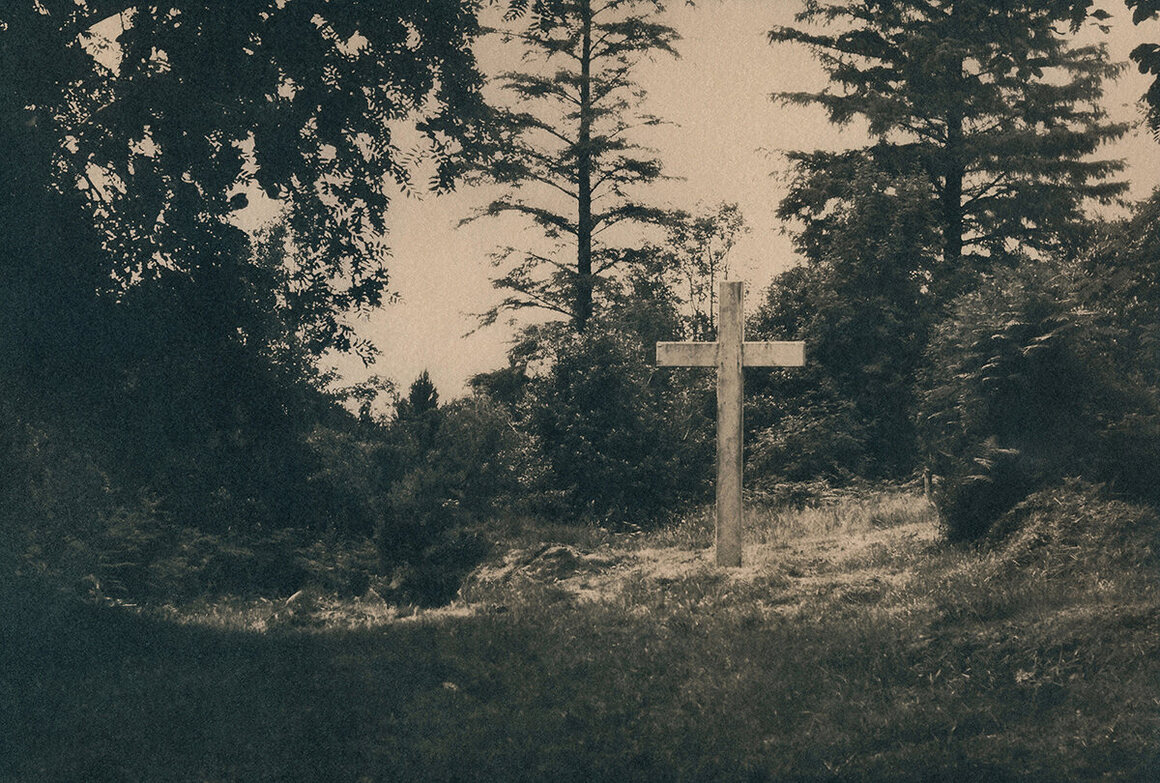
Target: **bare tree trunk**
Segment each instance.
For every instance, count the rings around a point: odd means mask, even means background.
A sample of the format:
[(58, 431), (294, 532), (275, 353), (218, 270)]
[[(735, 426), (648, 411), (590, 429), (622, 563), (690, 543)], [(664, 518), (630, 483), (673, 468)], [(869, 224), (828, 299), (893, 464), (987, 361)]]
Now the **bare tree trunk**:
[(944, 174), (943, 209), (944, 244), (944, 267), (951, 280), (961, 279), (965, 270), (960, 269), (963, 244), (963, 211), (962, 204), (963, 182), (965, 173), (962, 161), (963, 123), (961, 110), (955, 108), (947, 114), (947, 144)]
[(592, 233), (592, 178), (591, 133), (593, 114), (591, 86), (592, 34), (592, 15), (590, 3), (585, 2), (582, 7), (582, 45), (580, 62), (578, 159), (577, 164), (578, 204), (577, 239), (577, 270), (574, 321), (576, 332), (583, 333), (593, 312)]

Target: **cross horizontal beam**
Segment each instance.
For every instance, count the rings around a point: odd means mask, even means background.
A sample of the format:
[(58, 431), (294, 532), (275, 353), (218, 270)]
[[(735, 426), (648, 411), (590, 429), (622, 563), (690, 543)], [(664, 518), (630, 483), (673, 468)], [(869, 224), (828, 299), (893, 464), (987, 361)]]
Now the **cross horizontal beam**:
[[(799, 367), (805, 364), (804, 342), (796, 341), (770, 341), (766, 342), (743, 342), (742, 347), (742, 366), (787, 367)], [(717, 367), (718, 357), (718, 342), (657, 342), (657, 366)]]

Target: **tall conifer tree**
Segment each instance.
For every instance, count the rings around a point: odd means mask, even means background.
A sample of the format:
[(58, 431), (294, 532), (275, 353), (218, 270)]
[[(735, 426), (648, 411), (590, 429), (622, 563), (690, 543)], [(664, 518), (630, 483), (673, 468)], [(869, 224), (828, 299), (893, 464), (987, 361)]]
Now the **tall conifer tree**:
[(507, 270), (493, 283), (509, 295), (484, 320), (493, 322), (501, 310), (537, 307), (568, 316), (579, 333), (593, 315), (598, 281), (625, 262), (624, 252), (600, 239), (603, 232), (626, 221), (660, 221), (666, 213), (641, 203), (636, 189), (662, 177), (661, 162), (630, 138), (636, 128), (658, 124), (661, 120), (640, 110), (644, 94), (631, 76), (641, 60), (659, 52), (675, 55), (676, 31), (657, 20), (665, 5), (659, 0), (534, 0), (505, 38), (521, 44), (527, 69), (503, 74), (501, 84), (512, 100), (511, 108), (498, 112), (499, 133), (484, 175), (511, 188), (483, 209), (479, 215), (519, 214), (531, 219), (558, 248), (547, 254), (507, 247), (494, 256)]
[(1103, 80), (1119, 72), (1102, 45), (1072, 45), (1065, 36), (1076, 15), (1075, 3), (1020, 0), (867, 0), (834, 4), (808, 0), (796, 19), (803, 26), (775, 28), (769, 35), (771, 42), (793, 42), (808, 45), (826, 70), (831, 84), (821, 92), (785, 92), (775, 96), (787, 102), (822, 106), (835, 125), (863, 120), (874, 143), (849, 153), (791, 152), (795, 175), (791, 195), (779, 206), (782, 217), (800, 219), (806, 226), (799, 239), (804, 251), (815, 257), (825, 252), (828, 201), (849, 197), (847, 172), (869, 160), (884, 172), (884, 187), (891, 177), (919, 172), (928, 180), (942, 239), (940, 257), (921, 264), (915, 272), (927, 278), (937, 304), (971, 288), (982, 271), (1002, 259), (1056, 248), (1088, 198), (1108, 202), (1124, 192), (1126, 184), (1108, 179), (1122, 168), (1121, 161), (1093, 159), (1100, 145), (1121, 135), (1127, 126), (1108, 121), (1100, 105)]

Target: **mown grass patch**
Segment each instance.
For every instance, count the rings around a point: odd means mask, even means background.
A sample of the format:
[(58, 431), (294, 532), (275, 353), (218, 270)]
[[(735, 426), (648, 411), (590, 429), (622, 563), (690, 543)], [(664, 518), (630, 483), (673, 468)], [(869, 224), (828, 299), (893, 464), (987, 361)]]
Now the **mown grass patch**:
[[(486, 604), (469, 617), (428, 612), (371, 627), (255, 627), (241, 606), (234, 621), (203, 606), (191, 623), (104, 607), (8, 602), (17, 623), (4, 628), (1, 697), (15, 708), (0, 720), (0, 776), (12, 780), (543, 780), (1153, 780), (1160, 777), (1160, 601), (1154, 560), (1136, 558), (1139, 568), (1115, 570), (1103, 551), (1094, 571), (1070, 558), (1066, 569), (1033, 553), (1051, 549), (1051, 538), (1015, 563), (1009, 541), (981, 552), (906, 538), (907, 522), (899, 522), (871, 557), (856, 563), (787, 536), (784, 560), (743, 578), (704, 567), (660, 579), (633, 573), (601, 600), (582, 600), (552, 579), (505, 590), (501, 611)], [(780, 519), (777, 531), (875, 531), (875, 502), (857, 502), (849, 516)], [(1041, 499), (1046, 509), (1057, 500), (1097, 524), (1118, 513), (1120, 530), (1148, 525), (1147, 513), (1073, 494)], [(906, 580), (885, 577), (904, 567)]]

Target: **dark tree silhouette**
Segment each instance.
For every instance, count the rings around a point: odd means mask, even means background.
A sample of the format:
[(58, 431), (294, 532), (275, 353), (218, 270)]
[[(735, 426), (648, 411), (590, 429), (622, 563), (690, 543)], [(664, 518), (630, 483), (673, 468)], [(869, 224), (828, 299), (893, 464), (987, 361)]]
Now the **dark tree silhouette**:
[[(1151, 75), (1155, 78), (1143, 97), (1147, 107), (1147, 121), (1155, 137), (1160, 141), (1160, 43), (1143, 43), (1136, 47), (1130, 54), (1131, 59), (1136, 63), (1140, 73)], [(1125, 0), (1127, 7), (1133, 10), (1133, 23), (1138, 25), (1147, 20), (1151, 20), (1160, 16), (1160, 0)]]
[(974, 285), (987, 267), (1018, 252), (1036, 252), (1057, 248), (1086, 199), (1110, 200), (1125, 192), (1126, 184), (1108, 179), (1123, 167), (1122, 161), (1092, 159), (1100, 145), (1123, 134), (1127, 125), (1108, 122), (1101, 106), (1102, 80), (1119, 72), (1102, 45), (1072, 46), (1060, 28), (1082, 16), (1084, 4), (966, 0), (863, 1), (833, 5), (810, 0), (797, 18), (803, 26), (772, 29), (769, 40), (804, 44), (812, 50), (829, 75), (831, 86), (821, 91), (780, 93), (777, 97), (787, 102), (820, 105), (836, 125), (862, 119), (875, 143), (847, 153), (791, 152), (795, 176), (790, 195), (780, 205), (781, 217), (800, 219), (806, 226), (799, 239), (806, 252), (824, 253), (827, 205), (831, 198), (847, 198), (853, 167), (870, 160), (889, 177), (920, 171), (927, 177), (942, 239), (941, 255), (923, 271), (938, 302), (944, 303)]
[(884, 188), (880, 172), (868, 165), (848, 184), (855, 197), (835, 209), (827, 237), (827, 254), (775, 277), (750, 325), (753, 335), (769, 338), (806, 340), (809, 362), (802, 372), (763, 375), (752, 380), (756, 409), (750, 423), (759, 430), (753, 440), (758, 468), (796, 478), (812, 478), (811, 472), (901, 477), (913, 471), (918, 457), (914, 425), (914, 382), (930, 325), (917, 268), (923, 258), (938, 250), (925, 177), (897, 178)]
[(396, 410), (396, 417), (401, 420), (419, 418), (423, 417), (436, 410), (439, 404), (439, 397), (438, 392), (430, 379), (428, 371), (424, 369), (410, 386), (407, 398), (399, 401)]
[(570, 317), (576, 331), (582, 331), (593, 314), (599, 280), (625, 264), (625, 253), (601, 238), (605, 231), (626, 221), (662, 221), (667, 213), (645, 205), (636, 191), (663, 176), (661, 162), (631, 139), (634, 129), (659, 123), (659, 118), (640, 112), (643, 92), (631, 77), (638, 62), (657, 53), (675, 54), (676, 31), (656, 20), (664, 6), (660, 0), (536, 0), (503, 37), (522, 46), (527, 70), (506, 73), (499, 79), (513, 106), (495, 115), (500, 131), (483, 170), (483, 177), (512, 187), (475, 216), (516, 213), (532, 220), (549, 240), (561, 243), (555, 252), (545, 254), (507, 247), (495, 254), (495, 263), (508, 269), (493, 284), (509, 295), (483, 319), (492, 323), (502, 311), (531, 307), (540, 308)]
[[(437, 189), (450, 186), (459, 158), (470, 146), (481, 81), (469, 46), (478, 31), (475, 3), (456, 0), (399, 0), (388, 5), (310, 0), (176, 0), (164, 4), (84, 0), (11, 0), (0, 9), (0, 314), (1, 461), (17, 476), (68, 476), (60, 464), (36, 463), (40, 455), (71, 454), (108, 487), (99, 502), (76, 504), (75, 518), (111, 517), (108, 506), (127, 505), (149, 517), (155, 508), (171, 522), (237, 529), (326, 523), (310, 479), (316, 468), (310, 429), (337, 408), (323, 393), (312, 360), (327, 348), (369, 350), (355, 344), (346, 318), (389, 294), (384, 246), (390, 196), (410, 185), (409, 155), (392, 144), (392, 133), (403, 124), (416, 125), (430, 143)], [(237, 226), (237, 213), (258, 189), (280, 202), (287, 220), (283, 229), (256, 243)], [(53, 446), (37, 451), (36, 438)]]
[(295, 261), (296, 300), (311, 300), (313, 348), (351, 348), (351, 333), (340, 316), (349, 309), (379, 304), (388, 285), (384, 259), (385, 211), (392, 193), (411, 186), (406, 157), (392, 143), (392, 131), (403, 120), (416, 119), (437, 157), (433, 187), (450, 188), (456, 169), (452, 154), (466, 143), (468, 119), (477, 114), (480, 80), (469, 46), (478, 30), (474, 4), (455, 0), (401, 0), (389, 6), (309, 0), (238, 0), (228, 3), (194, 0), (155, 4), (88, 0), (80, 2), (18, 0), (0, 9), (0, 65), (8, 76), (0, 90), (0, 129), (5, 149), (27, 149), (27, 138), (53, 155), (24, 158), (23, 175), (41, 187), (84, 194), (106, 251), (103, 287), (119, 292), (172, 271), (210, 288), (223, 277), (221, 257), (245, 245), (230, 216), (246, 203), (246, 193), (256, 187), (287, 205), (290, 230), (304, 250)]

